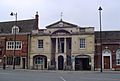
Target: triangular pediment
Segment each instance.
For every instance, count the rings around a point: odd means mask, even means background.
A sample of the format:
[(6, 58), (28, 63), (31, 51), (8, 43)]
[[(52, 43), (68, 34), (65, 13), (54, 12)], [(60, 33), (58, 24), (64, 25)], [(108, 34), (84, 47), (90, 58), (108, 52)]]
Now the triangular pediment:
[(66, 28), (66, 27), (70, 28), (77, 27), (77, 25), (73, 24), (60, 20), (60, 21), (54, 23), (50, 25), (46, 26), (46, 28)]

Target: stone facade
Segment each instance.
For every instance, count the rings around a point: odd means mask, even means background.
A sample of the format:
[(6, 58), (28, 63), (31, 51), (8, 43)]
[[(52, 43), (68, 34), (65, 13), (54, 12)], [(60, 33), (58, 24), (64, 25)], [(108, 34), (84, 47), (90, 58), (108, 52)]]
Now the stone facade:
[(33, 69), (48, 69), (65, 70), (94, 70), (94, 28), (92, 27), (80, 27), (76, 25), (75, 25), (61, 20), (57, 22), (50, 25), (45, 28), (47, 29), (33, 30), (31, 38), (31, 42), (30, 59), (30, 68)]

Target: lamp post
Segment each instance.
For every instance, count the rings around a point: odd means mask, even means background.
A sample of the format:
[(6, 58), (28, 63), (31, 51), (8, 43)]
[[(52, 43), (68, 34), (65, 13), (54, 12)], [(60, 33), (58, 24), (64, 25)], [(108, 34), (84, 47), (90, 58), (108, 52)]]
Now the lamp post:
[(5, 71), (6, 67), (6, 39), (7, 41), (6, 37), (2, 37), (4, 41), (4, 49), (3, 62), (3, 68)]
[(14, 47), (13, 60), (13, 69), (15, 69), (15, 57), (16, 45), (16, 32), (17, 20), (17, 13), (10, 12), (12, 13), (9, 15), (14, 16), (15, 16), (15, 28), (13, 32), (14, 34)]
[(6, 55), (4, 55), (3, 58), (3, 68), (5, 71), (6, 67)]
[(101, 14), (102, 8), (100, 6), (98, 10), (99, 10), (99, 17), (100, 21), (99, 19), (100, 23), (100, 72), (103, 72), (102, 67), (102, 34), (101, 21)]

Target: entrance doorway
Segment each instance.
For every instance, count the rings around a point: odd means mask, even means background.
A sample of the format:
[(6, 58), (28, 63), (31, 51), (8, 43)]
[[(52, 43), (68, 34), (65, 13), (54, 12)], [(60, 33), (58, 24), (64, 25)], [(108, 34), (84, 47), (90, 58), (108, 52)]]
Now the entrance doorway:
[(22, 58), (22, 68), (25, 69), (25, 58)]
[(111, 51), (108, 49), (104, 49), (102, 53), (102, 59), (103, 57), (102, 61), (102, 65), (103, 69), (108, 69), (106, 70), (110, 69), (108, 70), (112, 69), (112, 58)]
[(78, 55), (80, 56), (76, 56), (75, 61), (75, 70), (90, 70), (91, 68), (89, 64), (89, 60), (90, 60), (89, 56), (85, 55)]
[(110, 56), (104, 56), (104, 69), (110, 69)]
[(58, 56), (58, 70), (63, 70), (64, 68), (64, 60), (63, 56)]
[(47, 57), (43, 55), (37, 55), (32, 58), (34, 58), (33, 62), (34, 60), (34, 69), (43, 70), (43, 69), (47, 69)]

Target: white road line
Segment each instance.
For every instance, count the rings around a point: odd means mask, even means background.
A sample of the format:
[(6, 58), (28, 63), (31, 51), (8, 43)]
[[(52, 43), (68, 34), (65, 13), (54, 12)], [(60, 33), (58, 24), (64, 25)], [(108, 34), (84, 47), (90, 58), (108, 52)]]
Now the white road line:
[(67, 81), (62, 77), (59, 78), (63, 81)]
[(0, 73), (1, 74), (6, 74), (4, 75), (9, 74), (11, 73), (9, 73)]

